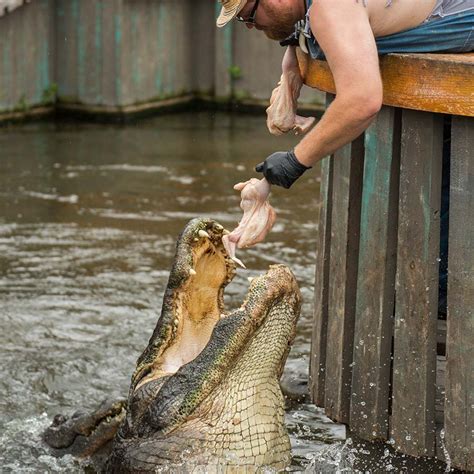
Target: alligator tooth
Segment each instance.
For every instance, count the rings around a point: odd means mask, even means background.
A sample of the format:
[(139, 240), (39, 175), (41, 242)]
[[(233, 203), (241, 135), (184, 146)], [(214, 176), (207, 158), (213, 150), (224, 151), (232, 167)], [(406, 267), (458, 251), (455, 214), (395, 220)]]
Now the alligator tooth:
[(223, 234), (226, 235), (230, 234), (230, 231), (226, 229), (223, 229)]
[(197, 272), (192, 268), (190, 268), (189, 273), (192, 277), (193, 276), (197, 274)]
[(254, 279), (254, 277), (249, 277), (247, 278), (250, 284), (251, 282), (252, 284), (252, 282)]
[(203, 230), (199, 230), (198, 233), (199, 236), (202, 237), (210, 238), (210, 236), (207, 232)]
[(178, 319), (174, 319), (173, 323), (176, 327), (177, 325), (178, 327), (179, 321)]
[(223, 226), (217, 223), (213, 226), (219, 231), (222, 231), (224, 229)]
[(199, 240), (197, 237), (192, 240), (195, 242), (199, 241)]
[(220, 316), (221, 319), (225, 318), (226, 316), (223, 312)]

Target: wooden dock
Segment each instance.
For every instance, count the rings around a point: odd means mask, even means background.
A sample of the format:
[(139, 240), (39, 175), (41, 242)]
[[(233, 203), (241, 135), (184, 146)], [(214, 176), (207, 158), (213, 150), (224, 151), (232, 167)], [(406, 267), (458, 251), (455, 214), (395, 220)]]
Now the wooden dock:
[[(366, 133), (322, 162), (321, 201), (315, 288), (315, 308), (310, 375), (312, 398), (333, 419), (347, 424), (353, 433), (368, 441), (391, 441), (396, 449), (411, 456), (439, 457), (458, 469), (474, 470), (474, 121), (474, 55), (393, 54), (380, 58), (384, 89), (384, 106)], [(450, 140), (448, 300), (446, 333), (438, 330), (438, 289), (441, 193), (443, 169), (443, 140)], [(336, 88), (326, 62), (311, 60), (299, 50), (298, 57), (305, 83), (327, 93), (327, 102), (331, 101)], [(446, 357), (437, 354), (437, 348), (446, 348)]]

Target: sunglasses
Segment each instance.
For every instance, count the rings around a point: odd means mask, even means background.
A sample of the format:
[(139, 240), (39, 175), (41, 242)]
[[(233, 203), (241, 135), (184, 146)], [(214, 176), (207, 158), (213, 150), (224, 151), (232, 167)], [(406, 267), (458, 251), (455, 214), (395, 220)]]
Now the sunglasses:
[(256, 0), (253, 8), (251, 12), (249, 17), (246, 19), (241, 16), (237, 15), (236, 18), (237, 21), (245, 23), (248, 25), (255, 25), (256, 23), (255, 19), (260, 0)]

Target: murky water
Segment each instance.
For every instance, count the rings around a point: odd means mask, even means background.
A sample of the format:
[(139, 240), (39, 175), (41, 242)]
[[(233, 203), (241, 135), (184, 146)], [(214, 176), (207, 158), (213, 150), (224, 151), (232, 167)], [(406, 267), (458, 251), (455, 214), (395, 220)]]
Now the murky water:
[[(240, 218), (239, 197), (232, 185), (255, 175), (252, 167), (275, 149), (287, 149), (297, 142), (291, 137), (273, 138), (267, 133), (263, 116), (235, 116), (218, 113), (168, 115), (125, 126), (40, 123), (0, 130), (0, 464), (2, 472), (81, 472), (84, 468), (72, 458), (53, 459), (38, 438), (55, 413), (75, 411), (79, 406), (90, 408), (105, 398), (125, 396), (136, 359), (146, 345), (157, 320), (178, 233), (191, 218), (204, 215), (215, 218), (231, 230)], [(270, 263), (281, 262), (291, 267), (298, 279), (304, 300), (296, 340), (288, 361), (288, 369), (299, 374), (307, 372), (312, 309), (318, 188), (318, 172), (313, 169), (289, 191), (275, 189), (270, 198), (279, 218), (266, 242), (238, 254), (250, 270), (240, 270), (226, 292), (227, 306), (239, 306), (248, 288), (247, 277), (264, 272)], [(345, 427), (331, 423), (314, 405), (300, 404), (288, 411), (287, 422), (291, 435), (295, 470), (322, 471), (351, 470), (358, 451), (345, 442)]]

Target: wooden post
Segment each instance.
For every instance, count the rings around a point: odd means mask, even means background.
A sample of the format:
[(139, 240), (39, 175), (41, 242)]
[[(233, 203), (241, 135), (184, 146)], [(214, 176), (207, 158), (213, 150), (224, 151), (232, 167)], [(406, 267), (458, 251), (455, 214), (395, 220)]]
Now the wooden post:
[(400, 114), (398, 110), (390, 107), (384, 107), (366, 132), (365, 147), (365, 164), (361, 219), (358, 280), (357, 285), (357, 304), (354, 339), (354, 360), (351, 403), (351, 429), (364, 439), (387, 439), (388, 431), (388, 422), (391, 342), (393, 327), (393, 312), (396, 257), (396, 242), (398, 203), (400, 126)]
[(447, 357), (445, 399), (445, 437), (447, 450), (451, 461), (455, 466), (468, 471), (474, 471), (474, 377), (474, 159), (474, 118), (452, 117), (451, 158), (450, 214), (448, 280)]
[(401, 165), (396, 295), (396, 311), (394, 341), (392, 423), (391, 432), (397, 449), (414, 456), (433, 456), (435, 452), (435, 402), (438, 290), (439, 226), (441, 190), (443, 132), (442, 115), (407, 110), (403, 110), (402, 126)]
[[(332, 204), (333, 157), (327, 157), (321, 163), (320, 204), (318, 226), (318, 244), (315, 271), (314, 310), (309, 373), (310, 373), (310, 391), (313, 402), (319, 406), (324, 406), (327, 329), (328, 307), (329, 269)], [(332, 94), (326, 94), (326, 106), (330, 104), (333, 98)]]
[(325, 388), (325, 402), (326, 414), (337, 421), (348, 423), (350, 402), (352, 365), (352, 354), (354, 331), (355, 303), (359, 241), (360, 210), (364, 157), (363, 136), (334, 153), (332, 196), (331, 240), (330, 245), (328, 317), (326, 359), (326, 379), (331, 381)]

